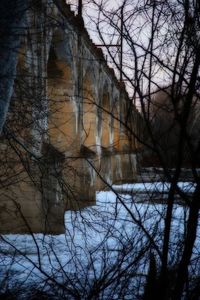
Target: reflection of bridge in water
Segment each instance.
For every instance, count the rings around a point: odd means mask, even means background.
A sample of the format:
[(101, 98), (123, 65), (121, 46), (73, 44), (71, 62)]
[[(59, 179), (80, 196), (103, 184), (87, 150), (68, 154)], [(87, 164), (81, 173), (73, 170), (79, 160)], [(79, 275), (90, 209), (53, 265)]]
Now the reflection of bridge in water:
[(118, 82), (113, 71), (107, 65), (101, 50), (96, 48), (88, 36), (81, 19), (74, 16), (64, 1), (56, 1), (48, 5), (46, 0), (40, 5), (33, 5), (27, 12), (25, 37), (22, 38), (21, 47), (18, 57), (18, 66), (11, 110), (7, 123), (5, 136), (2, 140), (1, 147), (1, 158), (5, 167), (1, 175), (2, 181), (6, 183), (1, 190), (1, 211), (0, 215), (1, 225), (0, 232), (24, 232), (30, 230), (34, 232), (46, 231), (59, 233), (64, 230), (64, 210), (81, 208), (95, 203), (95, 191), (103, 188), (107, 183), (133, 181), (136, 175), (136, 153), (141, 148), (136, 136), (141, 136), (142, 126), (142, 120), (140, 115), (129, 99), (123, 85)]

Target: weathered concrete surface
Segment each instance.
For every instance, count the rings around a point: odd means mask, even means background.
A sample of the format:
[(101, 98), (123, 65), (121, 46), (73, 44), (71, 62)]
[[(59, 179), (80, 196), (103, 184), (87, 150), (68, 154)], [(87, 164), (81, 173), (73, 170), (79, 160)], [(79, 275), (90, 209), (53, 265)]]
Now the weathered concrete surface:
[[(21, 49), (18, 55), (17, 73), (11, 109), (6, 126), (6, 133), (1, 142), (1, 163), (5, 165), (4, 184), (1, 189), (0, 204), (2, 208), (0, 216), (0, 232), (45, 232), (59, 233), (64, 231), (64, 212), (68, 209), (80, 209), (86, 206), (95, 204), (95, 191), (101, 189), (115, 182), (128, 182), (136, 180), (137, 166), (136, 154), (141, 146), (133, 136), (142, 136), (141, 116), (132, 104), (130, 114), (130, 101), (123, 85), (119, 84), (112, 70), (108, 67), (101, 51), (95, 47), (84, 28), (82, 20), (74, 16), (64, 1), (52, 1), (43, 0), (40, 6), (34, 4), (26, 13), (26, 34), (21, 42)], [(8, 185), (8, 178), (12, 179)]]

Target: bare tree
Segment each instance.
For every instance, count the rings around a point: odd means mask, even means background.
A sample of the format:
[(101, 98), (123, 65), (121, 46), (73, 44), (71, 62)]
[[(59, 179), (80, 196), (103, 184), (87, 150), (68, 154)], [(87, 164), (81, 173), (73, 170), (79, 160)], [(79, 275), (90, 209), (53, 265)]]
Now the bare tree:
[[(199, 6), (197, 2), (186, 1), (175, 3), (171, 1), (160, 2), (154, 1), (149, 2), (139, 1), (135, 2), (125, 1), (114, 9), (109, 10), (103, 2), (99, 3), (94, 1), (93, 3), (99, 11), (97, 29), (101, 43), (105, 45), (112, 64), (121, 72), (133, 91), (133, 98), (141, 108), (141, 112), (145, 123), (149, 142), (145, 145), (149, 150), (149, 154), (156, 159), (156, 164), (163, 168), (164, 178), (171, 184), (167, 200), (167, 207), (164, 220), (161, 256), (158, 260), (157, 286), (159, 293), (159, 298), (165, 299), (180, 299), (190, 297), (186, 292), (190, 276), (196, 276), (190, 273), (191, 264), (195, 247), (195, 241), (198, 236), (197, 230), (198, 226), (199, 205), (197, 200), (199, 196), (199, 176), (197, 168), (199, 164), (199, 135), (194, 136), (192, 115), (198, 115), (199, 107), (198, 103), (199, 93)], [(181, 241), (182, 245), (179, 259), (174, 265), (170, 265), (170, 240), (173, 235), (173, 209), (175, 205), (175, 196), (177, 192), (183, 201), (188, 207), (188, 217), (185, 222), (186, 232)], [(186, 165), (190, 171), (190, 179), (195, 185), (195, 189), (191, 197), (179, 190), (178, 183), (186, 174), (182, 175), (183, 169)], [(116, 51), (111, 50), (110, 45), (115, 38), (122, 35), (124, 47), (123, 58), (123, 70), (120, 66)], [(106, 23), (112, 28), (108, 30), (114, 34), (105, 35), (103, 29)], [(168, 284), (172, 268), (176, 282)], [(168, 167), (167, 158), (172, 152), (170, 167), (173, 167), (173, 171)], [(166, 95), (162, 100), (162, 95), (155, 91), (160, 90)], [(123, 23), (120, 27), (121, 14), (123, 8)], [(163, 91), (164, 82), (167, 82), (168, 88)], [(151, 294), (144, 297), (151, 300)], [(185, 157), (187, 153), (187, 164)], [(154, 100), (156, 94), (157, 101)], [(194, 288), (190, 285), (189, 289)]]
[[(198, 249), (199, 239), (199, 190), (200, 186), (198, 169), (199, 163), (199, 136), (193, 133), (193, 128), (198, 121), (199, 81), (199, 4), (188, 0), (183, 2), (163, 1), (139, 1), (135, 2), (126, 0), (112, 10), (103, 2), (91, 1), (99, 13), (95, 22), (100, 41), (104, 45), (108, 55), (108, 62), (112, 63), (121, 76), (120, 87), (126, 81), (131, 95), (121, 107), (119, 113), (115, 114), (115, 105), (110, 109), (107, 104), (107, 93), (103, 92), (102, 101), (98, 103), (94, 102), (88, 77), (83, 88), (74, 91), (66, 97), (84, 99), (85, 104), (80, 121), (83, 124), (84, 114), (89, 112), (92, 120), (94, 105), (100, 117), (99, 131), (108, 129), (108, 120), (112, 115), (112, 125), (121, 131), (125, 130), (137, 153), (139, 147), (134, 146), (141, 143), (152, 167), (148, 181), (157, 181), (152, 183), (153, 190), (145, 183), (141, 186), (115, 186), (103, 176), (97, 162), (93, 161), (94, 152), (88, 145), (90, 123), (85, 121), (83, 145), (79, 154), (90, 166), (110, 191), (104, 191), (97, 194), (97, 205), (84, 210), (68, 211), (65, 215), (66, 233), (60, 236), (36, 235), (31, 232), (29, 224), (17, 206), (17, 217), (21, 217), (29, 232), (28, 236), (1, 235), (1, 261), (2, 269), (1, 278), (2, 294), (14, 295), (13, 286), (18, 282), (19, 298), (47, 297), (60, 299), (198, 299), (200, 276), (199, 272), (200, 254)], [(44, 193), (44, 210), (43, 219), (48, 226), (48, 208), (54, 212), (55, 207), (46, 203), (55, 197), (61, 191), (77, 200), (77, 191), (74, 182), (81, 173), (76, 167), (77, 152), (63, 163), (63, 151), (57, 151), (49, 142), (50, 130), (63, 134), (59, 128), (63, 128), (58, 113), (66, 103), (66, 99), (61, 97), (59, 90), (71, 76), (68, 65), (64, 65), (64, 73), (56, 59), (56, 48), (62, 46), (63, 38), (58, 26), (64, 26), (50, 14), (49, 21), (56, 27), (58, 34), (52, 37), (55, 42), (49, 52), (49, 60), (48, 69), (52, 83), (57, 82), (58, 90), (51, 88), (49, 100), (49, 110), (45, 110), (46, 101), (45, 76), (35, 76), (34, 70), (22, 68), (19, 74), (24, 75), (16, 78), (16, 100), (5, 128), (5, 146), (12, 150), (2, 152), (1, 164), (7, 166), (1, 177), (8, 187), (14, 185), (16, 181), (31, 181), (40, 193)], [(137, 104), (141, 111), (141, 115), (137, 114), (137, 118), (142, 118), (144, 124), (140, 131), (134, 127), (136, 115), (133, 103)], [(167, 162), (165, 151), (172, 151), (166, 148), (169, 142), (176, 159)], [(34, 43), (38, 41), (33, 33), (30, 44), (38, 55), (38, 49)], [(51, 129), (43, 126), (47, 116), (52, 116)], [(43, 18), (35, 19), (41, 37), (44, 31), (40, 31)], [(140, 180), (145, 182), (148, 175), (145, 169), (140, 175)], [(37, 152), (41, 145), (38, 133), (44, 143), (41, 157)], [(123, 39), (122, 51), (119, 59), (119, 37)], [(9, 152), (15, 159), (15, 169), (10, 161)], [(36, 82), (37, 90), (31, 89), (32, 80)], [(64, 181), (62, 174), (67, 171), (70, 175)], [(105, 24), (109, 29), (109, 34), (105, 36)], [(164, 100), (160, 98), (160, 89), (165, 95)], [(175, 135), (175, 144), (168, 140)], [(30, 127), (34, 134), (35, 141), (30, 135)], [(109, 47), (112, 43), (117, 43), (117, 48)], [(80, 76), (78, 82), (79, 88), (83, 78)], [(193, 114), (195, 123), (189, 124)], [(34, 9), (40, 10), (40, 6), (34, 5)], [(30, 294), (26, 286), (32, 286)], [(187, 165), (184, 159), (187, 152)], [(161, 130), (156, 132), (158, 124)], [(167, 82), (165, 90), (163, 81)], [(77, 69), (81, 71), (81, 63)], [(55, 209), (63, 208), (58, 205)], [(12, 201), (16, 199), (14, 194)]]

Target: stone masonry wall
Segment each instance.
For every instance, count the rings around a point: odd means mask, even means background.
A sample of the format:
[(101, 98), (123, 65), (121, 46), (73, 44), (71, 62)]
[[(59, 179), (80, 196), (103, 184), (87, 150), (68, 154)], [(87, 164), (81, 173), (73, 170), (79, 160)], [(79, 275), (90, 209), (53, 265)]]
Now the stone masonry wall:
[[(114, 183), (135, 181), (137, 172), (137, 161), (136, 154), (141, 147), (134, 135), (142, 136), (142, 121), (139, 113), (130, 101), (123, 85), (118, 82), (112, 69), (108, 67), (101, 50), (96, 48), (90, 39), (82, 20), (71, 12), (70, 7), (60, 0), (54, 1), (42, 0), (39, 6), (33, 2), (26, 14), (27, 29), (21, 45), (18, 57), (17, 73), (11, 108), (4, 136), (1, 141), (1, 159), (7, 167), (8, 172), (3, 175), (8, 182), (7, 177), (12, 178), (10, 185), (4, 186), (1, 190), (0, 232), (50, 232), (57, 233), (64, 232), (64, 211), (70, 209), (79, 209), (91, 205), (95, 205), (95, 192)], [(134, 131), (131, 140), (129, 134)]]

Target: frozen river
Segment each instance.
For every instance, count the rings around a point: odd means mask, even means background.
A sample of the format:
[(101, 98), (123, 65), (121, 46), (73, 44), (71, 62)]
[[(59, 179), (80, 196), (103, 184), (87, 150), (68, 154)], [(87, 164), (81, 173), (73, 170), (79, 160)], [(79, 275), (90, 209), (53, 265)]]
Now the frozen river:
[[(138, 203), (137, 198), (138, 193), (148, 193), (149, 196), (156, 191), (167, 193), (169, 184), (153, 183), (155, 184), (141, 184), (117, 186), (113, 186), (113, 191), (97, 192), (96, 197), (97, 205), (78, 212), (69, 211), (65, 213), (66, 233), (54, 236), (41, 234), (25, 235), (2, 235), (0, 242), (1, 255), (0, 264), (1, 288), (7, 288), (6, 283), (10, 286), (15, 285), (36, 285), (46, 289), (53, 285), (58, 287), (63, 285), (68, 286), (66, 293), (75, 289), (83, 292), (83, 300), (87, 298), (95, 278), (98, 282), (105, 277), (108, 281), (119, 273), (124, 275), (126, 270), (131, 272), (140, 273), (140, 278), (145, 277), (148, 265), (147, 257), (150, 246), (157, 257), (162, 247), (164, 220), (167, 205), (148, 202)], [(178, 260), (181, 243), (185, 233), (185, 222), (187, 218), (187, 207), (175, 204), (174, 208), (170, 244), (170, 253), (169, 260), (172, 265)], [(199, 273), (199, 230), (198, 232), (193, 257), (193, 268)], [(194, 187), (191, 183), (179, 183), (179, 188), (192, 193)], [(112, 288), (113, 289), (114, 279), (105, 288), (105, 294)], [(135, 286), (134, 280), (138, 279), (138, 274), (130, 285), (130, 290), (134, 290)], [(68, 299), (77, 299), (72, 294)], [(116, 295), (120, 292), (116, 286)]]

